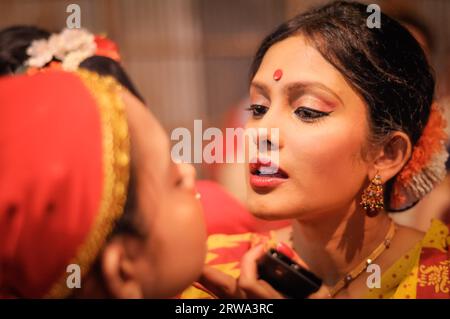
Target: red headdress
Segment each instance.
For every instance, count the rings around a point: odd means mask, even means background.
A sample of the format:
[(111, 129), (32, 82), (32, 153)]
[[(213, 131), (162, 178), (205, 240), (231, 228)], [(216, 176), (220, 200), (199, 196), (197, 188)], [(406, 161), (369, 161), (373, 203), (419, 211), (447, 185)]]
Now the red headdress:
[(4, 77), (0, 79), (0, 297), (23, 297), (28, 298), (51, 297), (64, 297), (71, 293), (66, 284), (67, 266), (74, 263), (80, 266), (82, 275), (87, 273), (116, 221), (121, 216), (126, 196), (129, 170), (129, 150), (128, 129), (119, 87), (112, 78), (104, 78), (86, 71), (71, 73), (52, 71), (29, 76)]

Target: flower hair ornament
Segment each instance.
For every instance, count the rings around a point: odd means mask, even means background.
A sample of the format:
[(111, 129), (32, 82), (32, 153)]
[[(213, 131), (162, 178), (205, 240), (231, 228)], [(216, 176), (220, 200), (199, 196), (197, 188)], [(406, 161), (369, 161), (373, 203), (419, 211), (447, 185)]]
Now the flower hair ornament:
[[(30, 58), (25, 61), (24, 67), (28, 68), (26, 72), (29, 74), (48, 66), (50, 68), (60, 68), (66, 71), (75, 71), (79, 66), (81, 62), (90, 57), (96, 55), (108, 57), (118, 62), (120, 61), (120, 56), (116, 44), (104, 36), (92, 34), (84, 29), (69, 29), (65, 28), (59, 33), (53, 34), (47, 39), (42, 39), (33, 41), (26, 51)], [(54, 62), (54, 59), (62, 62)]]
[(403, 211), (413, 206), (422, 198), (427, 194), (438, 184), (443, 181), (446, 175), (446, 168), (445, 164), (449, 155), (446, 149), (447, 134), (445, 133), (446, 121), (441, 110), (436, 103), (433, 103), (428, 121), (417, 143), (414, 147), (410, 159), (395, 178), (391, 194), (389, 211)]

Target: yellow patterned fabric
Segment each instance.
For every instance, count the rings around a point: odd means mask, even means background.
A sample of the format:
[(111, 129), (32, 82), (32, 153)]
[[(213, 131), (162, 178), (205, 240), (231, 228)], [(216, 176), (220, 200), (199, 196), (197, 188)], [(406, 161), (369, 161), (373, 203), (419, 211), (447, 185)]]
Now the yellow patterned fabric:
[[(370, 289), (364, 298), (393, 298), (397, 299), (420, 298), (450, 298), (449, 263), (449, 253), (450, 237), (448, 227), (440, 221), (433, 220), (429, 229), (422, 240), (398, 260), (386, 271), (382, 275), (380, 288)], [(274, 242), (274, 233), (264, 234), (246, 233), (234, 235), (211, 235), (208, 239), (208, 253), (206, 263), (211, 266), (235, 278), (240, 276), (239, 261), (244, 253), (254, 245), (265, 237)], [(181, 298), (196, 299), (212, 298), (214, 297), (197, 286), (192, 286), (182, 293)]]
[(382, 275), (381, 282), (381, 287), (369, 291), (367, 298), (382, 298), (405, 299), (428, 298), (450, 298), (449, 263), (449, 251), (450, 239), (448, 227), (440, 221), (433, 220), (430, 227), (422, 240), (413, 248), (403, 256)]
[[(263, 240), (273, 240), (275, 234), (242, 233), (244, 234), (229, 235), (215, 234), (208, 237), (208, 251), (206, 260), (206, 264), (223, 272), (235, 278), (238, 278), (240, 274), (240, 259), (249, 249)], [(181, 296), (182, 299), (209, 299), (214, 298), (210, 294), (195, 286), (192, 286), (185, 290)]]

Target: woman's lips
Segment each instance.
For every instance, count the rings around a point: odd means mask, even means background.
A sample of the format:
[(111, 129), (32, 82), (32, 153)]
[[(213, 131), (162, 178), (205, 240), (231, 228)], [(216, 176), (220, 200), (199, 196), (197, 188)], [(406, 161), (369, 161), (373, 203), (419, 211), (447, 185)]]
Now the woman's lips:
[(270, 190), (283, 183), (288, 179), (288, 175), (279, 167), (270, 163), (264, 163), (258, 162), (256, 163), (252, 163), (249, 165), (250, 173), (250, 177), (249, 179), (251, 187), (256, 190)]

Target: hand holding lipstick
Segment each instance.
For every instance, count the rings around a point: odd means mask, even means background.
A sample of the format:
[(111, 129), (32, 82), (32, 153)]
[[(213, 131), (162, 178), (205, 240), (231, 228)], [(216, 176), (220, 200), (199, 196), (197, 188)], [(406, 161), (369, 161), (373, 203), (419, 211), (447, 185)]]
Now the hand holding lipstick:
[[(262, 242), (251, 249), (243, 256), (241, 263), (241, 275), (236, 279), (210, 266), (205, 266), (200, 282), (207, 290), (218, 298), (235, 299), (276, 299), (287, 298), (285, 296), (270, 285), (267, 281), (260, 279), (260, 275), (258, 271), (258, 266), (261, 260), (266, 254), (269, 248), (267, 243)], [(306, 269), (307, 268), (294, 251), (288, 245), (280, 243), (276, 246), (276, 250), (284, 254)], [(320, 289), (308, 296), (308, 298), (316, 299), (317, 298), (329, 298), (328, 290), (322, 285)]]
[(214, 294), (217, 298), (234, 299), (281, 299), (285, 297), (278, 292), (266, 282), (258, 278), (257, 266), (257, 262), (266, 252), (264, 244), (259, 244), (248, 251), (243, 257), (241, 261), (241, 275), (236, 279), (212, 267), (208, 266), (205, 267), (202, 276), (199, 281), (204, 287)]

